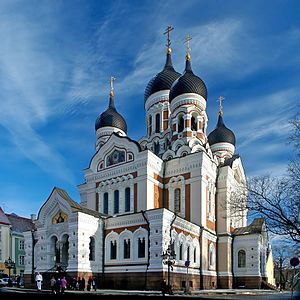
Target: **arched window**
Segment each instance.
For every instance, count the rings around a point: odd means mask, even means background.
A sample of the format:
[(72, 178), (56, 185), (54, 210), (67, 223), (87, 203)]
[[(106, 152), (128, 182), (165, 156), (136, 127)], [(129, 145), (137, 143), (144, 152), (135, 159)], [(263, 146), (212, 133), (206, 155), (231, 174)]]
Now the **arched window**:
[(95, 259), (95, 241), (94, 237), (90, 237), (89, 250), (89, 259), (90, 261), (94, 261)]
[(193, 131), (197, 131), (197, 117), (193, 115), (192, 114), (191, 121), (191, 130)]
[(187, 249), (187, 259), (185, 260), (190, 261), (190, 246), (188, 246)]
[(103, 212), (104, 214), (108, 214), (108, 193), (106, 193), (108, 192), (104, 193), (103, 198)]
[(138, 258), (144, 258), (145, 256), (145, 238), (143, 237), (144, 238), (139, 238), (138, 241)]
[(160, 131), (160, 122), (161, 124), (160, 118), (161, 120), (160, 116), (160, 113), (157, 113), (155, 117), (155, 133), (159, 133)]
[(159, 141), (155, 142), (154, 143), (154, 152), (157, 156), (159, 154), (160, 146)]
[(174, 209), (176, 214), (180, 213), (181, 209), (181, 192), (180, 188), (176, 188), (174, 191)]
[(117, 245), (116, 241), (111, 241), (110, 244), (110, 259), (116, 259), (117, 257)]
[(244, 250), (240, 250), (238, 253), (238, 266), (239, 268), (243, 268), (246, 267), (246, 252)]
[(183, 258), (183, 254), (182, 256), (183, 252), (183, 244), (180, 244), (179, 249), (179, 260), (182, 260)]
[(125, 190), (125, 212), (129, 212), (130, 210), (130, 189), (128, 186)]
[(114, 193), (114, 214), (120, 213), (119, 212), (119, 190), (115, 190)]
[(184, 120), (183, 115), (180, 115), (178, 118), (178, 131), (179, 133), (183, 131), (184, 129)]
[(194, 250), (194, 263), (196, 263), (196, 256), (197, 258), (196, 254), (197, 256), (197, 251), (195, 247)]
[(203, 118), (202, 125), (202, 130), (204, 134), (205, 132), (205, 122)]
[(124, 239), (124, 259), (126, 259), (130, 258), (130, 239)]
[(215, 251), (213, 243), (210, 243), (209, 250), (209, 265), (211, 268), (215, 266)]
[(148, 129), (149, 131), (149, 137), (152, 133), (152, 117), (150, 114), (149, 119)]

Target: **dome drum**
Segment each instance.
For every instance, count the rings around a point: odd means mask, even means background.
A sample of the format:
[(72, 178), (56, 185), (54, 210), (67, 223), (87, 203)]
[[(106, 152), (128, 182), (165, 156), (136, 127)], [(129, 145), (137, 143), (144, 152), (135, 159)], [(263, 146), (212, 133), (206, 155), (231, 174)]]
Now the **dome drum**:
[(205, 111), (206, 109), (206, 103), (205, 99), (201, 96), (197, 94), (193, 93), (184, 93), (186, 94), (178, 95), (170, 104), (170, 109), (172, 113), (179, 107), (185, 105), (193, 105), (197, 106), (200, 110)]

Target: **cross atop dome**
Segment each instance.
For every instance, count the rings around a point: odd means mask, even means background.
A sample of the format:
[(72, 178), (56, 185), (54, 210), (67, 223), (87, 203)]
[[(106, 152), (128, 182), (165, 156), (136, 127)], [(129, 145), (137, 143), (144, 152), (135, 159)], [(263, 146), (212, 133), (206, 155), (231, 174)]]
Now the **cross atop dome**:
[(190, 49), (191, 51), (190, 46), (190, 42), (192, 39), (193, 38), (189, 35), (187, 35), (185, 39), (184, 43), (187, 44), (187, 50), (186, 59), (189, 60), (190, 60)]
[(167, 45), (166, 43), (167, 49), (167, 53), (170, 54), (171, 52), (171, 47), (170, 49), (171, 44), (170, 37), (170, 32), (175, 28), (171, 26), (169, 26), (165, 29), (167, 30), (163, 33), (166, 34), (167, 34)]
[(110, 79), (110, 95), (113, 96), (114, 96), (114, 91), (113, 82), (117, 79), (115, 77), (111, 76)]
[(225, 98), (223, 96), (219, 96), (218, 100), (216, 101), (219, 102), (219, 115), (222, 116), (223, 114), (222, 108), (223, 109), (222, 103)]

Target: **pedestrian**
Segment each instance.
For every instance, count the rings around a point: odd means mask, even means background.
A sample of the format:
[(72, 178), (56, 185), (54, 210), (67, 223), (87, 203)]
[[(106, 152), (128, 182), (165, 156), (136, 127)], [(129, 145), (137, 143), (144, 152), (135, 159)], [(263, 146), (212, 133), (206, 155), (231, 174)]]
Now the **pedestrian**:
[(94, 276), (92, 282), (92, 286), (94, 291), (98, 290), (97, 289), (97, 280), (96, 276)]
[(55, 288), (56, 294), (60, 294), (61, 284), (61, 280), (59, 276), (56, 281)]
[(67, 285), (67, 281), (65, 277), (63, 277), (60, 282), (60, 286), (61, 290), (60, 288), (61, 294), (64, 294), (65, 289), (66, 291)]
[(40, 291), (42, 288), (42, 284), (43, 278), (41, 273), (39, 272), (38, 272), (35, 278), (36, 283), (37, 285), (37, 289)]
[(161, 288), (162, 294), (164, 297), (167, 291), (167, 286), (166, 281), (164, 278), (161, 283)]
[(20, 285), (20, 280), (21, 278), (19, 274), (17, 277), (17, 286), (19, 289)]
[(84, 291), (85, 289), (85, 281), (84, 277), (82, 277), (81, 282), (81, 290)]
[(87, 286), (87, 291), (90, 291), (91, 290), (92, 282), (92, 276), (89, 276)]
[(52, 278), (50, 280), (50, 286), (52, 294), (56, 294), (56, 289), (55, 291), (56, 285), (56, 280), (54, 276), (52, 276)]

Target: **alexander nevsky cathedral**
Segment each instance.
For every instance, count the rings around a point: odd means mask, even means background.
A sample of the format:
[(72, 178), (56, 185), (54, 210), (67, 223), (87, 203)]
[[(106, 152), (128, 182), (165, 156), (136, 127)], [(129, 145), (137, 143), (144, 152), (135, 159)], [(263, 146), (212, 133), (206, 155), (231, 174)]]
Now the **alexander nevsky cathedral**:
[(235, 153), (236, 136), (225, 124), (221, 96), (218, 121), (214, 130), (209, 133), (206, 108), (209, 103), (205, 82), (193, 70), (188, 40), (183, 74), (176, 71), (171, 63), (170, 32), (173, 28), (167, 27), (168, 38), (165, 65), (146, 85), (144, 96), (146, 134), (137, 142), (128, 136), (126, 121), (116, 107), (112, 77), (107, 109), (95, 119), (95, 153), (87, 163), (83, 183), (79, 185), (80, 203), (75, 202), (64, 189), (55, 187), (42, 205), (35, 221), (36, 230), (25, 232), (25, 285), (30, 283), (33, 273), (40, 272), (47, 279), (59, 269), (67, 278), (96, 276), (98, 280), (98, 288), (133, 289), (160, 289), (163, 278), (174, 290), (228, 288), (237, 287), (258, 288), (272, 280), (272, 255), (268, 242), (268, 237), (263, 219), (255, 219), (248, 225), (246, 209), (239, 217), (231, 215), (230, 199), (235, 188), (246, 183), (241, 157)]

